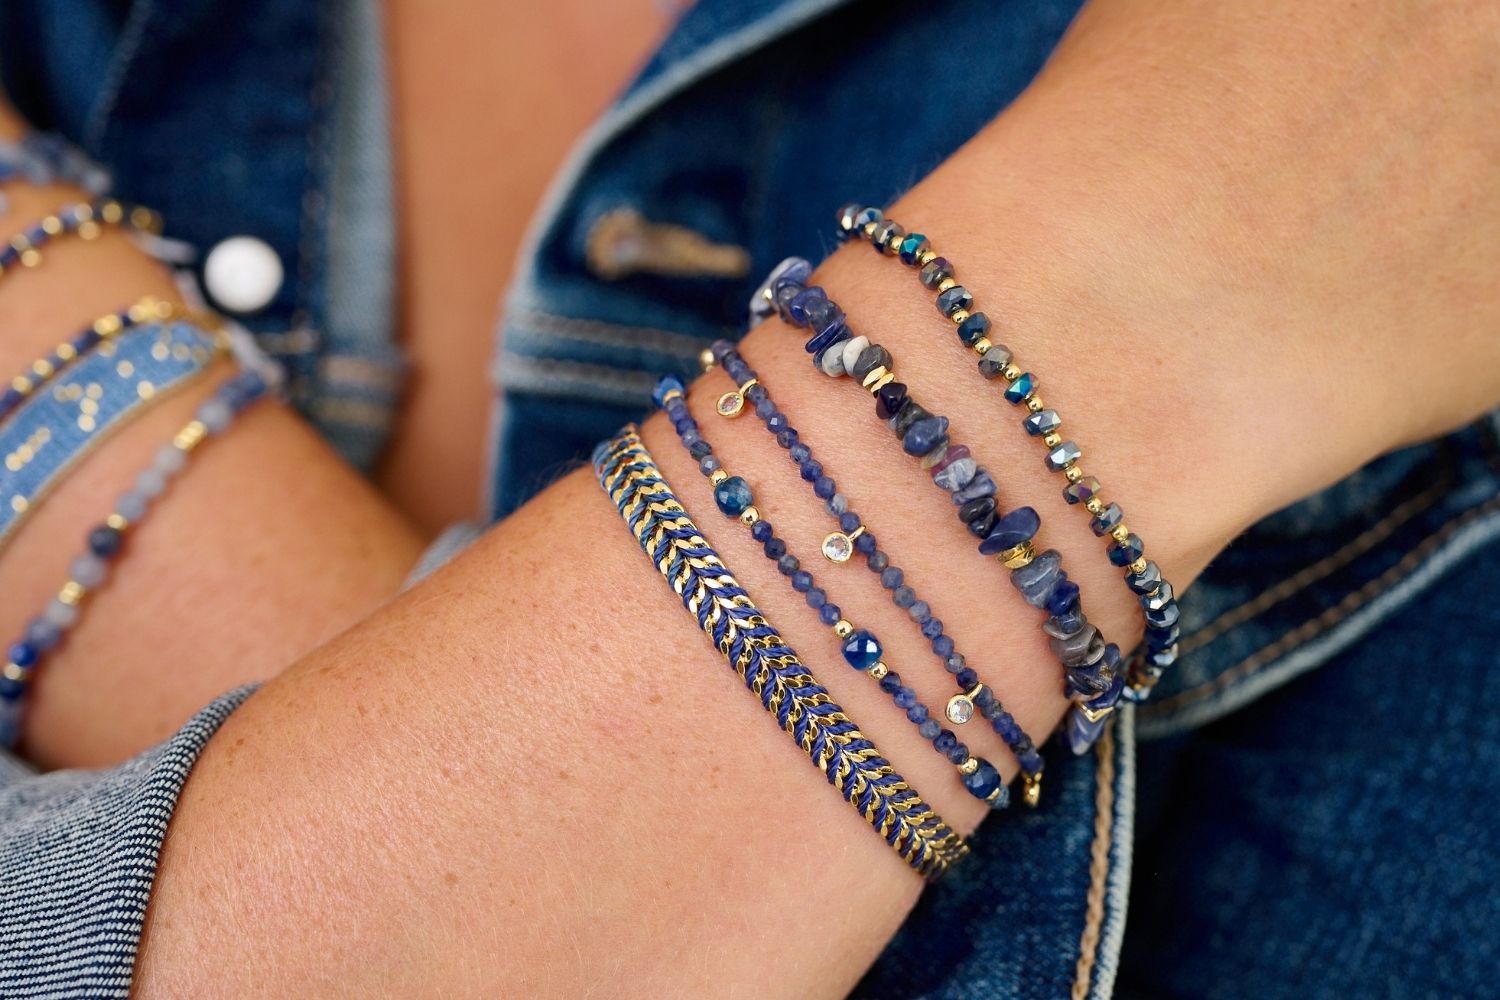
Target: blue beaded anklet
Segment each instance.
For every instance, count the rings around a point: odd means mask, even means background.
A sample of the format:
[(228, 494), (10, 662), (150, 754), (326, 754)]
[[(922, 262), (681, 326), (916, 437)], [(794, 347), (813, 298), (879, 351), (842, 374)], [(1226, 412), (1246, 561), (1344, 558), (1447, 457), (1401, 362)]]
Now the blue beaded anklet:
[(0, 670), (0, 744), (11, 748), (19, 741), (25, 701), (33, 676), (48, 652), (55, 648), (77, 621), (83, 599), (106, 582), (111, 562), (120, 555), (126, 534), (147, 512), (149, 507), (184, 468), (190, 455), (207, 437), (221, 434), (245, 408), (265, 394), (270, 386), (264, 374), (248, 369), (229, 379), (198, 407), (194, 418), (158, 451), (151, 465), (139, 475), (134, 486), (117, 499), (114, 512), (87, 534), (87, 549), (72, 561), (68, 579), (42, 613), (30, 621), (21, 637), (9, 647), (7, 661)]
[(820, 287), (807, 285), (813, 267), (805, 259), (789, 258), (778, 265), (750, 302), (752, 316), (758, 320), (778, 312), (787, 323), (815, 331), (806, 346), (816, 368), (829, 377), (853, 376), (876, 400), (876, 413), (896, 435), (906, 453), (920, 460), (938, 486), (948, 492), (969, 532), (980, 539), (979, 553), (996, 556), (1010, 571), (1010, 580), (1029, 604), (1049, 614), (1042, 627), (1064, 669), (1067, 688), (1074, 701), (1065, 731), (1072, 752), (1082, 755), (1098, 739), (1126, 684), (1119, 648), (1106, 640), (1081, 610), (1079, 586), (1062, 569), (1060, 552), (1050, 549), (1037, 554), (1033, 542), (1041, 521), (1034, 509), (1021, 506), (1003, 514), (996, 503), (997, 481), (972, 458), (967, 447), (950, 442), (947, 418), (930, 413), (909, 396), (906, 385), (895, 380), (892, 353), (851, 330), (842, 309)]
[(674, 425), (684, 449), (698, 462), (700, 472), (714, 485), (714, 496), (721, 513), (748, 526), (751, 535), (791, 585), (841, 641), (841, 652), (848, 665), (873, 678), (940, 755), (958, 768), (965, 789), (997, 810), (1009, 805), (1009, 793), (996, 768), (987, 760), (973, 756), (952, 731), (942, 728), (911, 688), (881, 660), (883, 645), (869, 629), (856, 628), (815, 582), (813, 574), (804, 568), (753, 503), (752, 490), (742, 477), (729, 475), (686, 408), (682, 381), (672, 374), (659, 379), (653, 396)]
[(1024, 775), (1026, 803), (1034, 806), (1039, 799), (1043, 760), (1034, 743), (968, 663), (929, 606), (905, 581), (903, 571), (892, 563), (858, 515), (850, 509), (848, 500), (813, 455), (811, 447), (775, 405), (767, 386), (729, 342), (720, 339), (705, 354), (706, 369), (719, 364), (739, 388), (721, 397), (716, 409), (723, 416), (732, 418), (740, 412), (747, 400), (791, 460), (839, 528), (825, 538), (820, 551), (833, 563), (845, 563), (858, 553), (869, 570), (877, 576), (897, 607), (906, 610), (948, 673), (953, 675), (959, 690), (946, 704), (945, 717), (954, 725), (965, 725), (978, 710), (1017, 757)]
[(42, 259), (41, 250), (54, 238), (74, 234), (85, 240), (95, 240), (105, 228), (123, 228), (159, 236), (161, 225), (159, 215), (144, 207), (129, 206), (110, 197), (71, 205), (38, 221), (10, 239), (0, 250), (0, 277), (19, 267), (29, 268), (39, 265)]
[(670, 490), (632, 424), (594, 450), (593, 464), (598, 479), (642, 549), (740, 679), (843, 796), (916, 872), (935, 879), (968, 853), (968, 845), (902, 778), (832, 699), (755, 606)]
[(984, 312), (972, 311), (973, 295), (956, 281), (952, 265), (933, 250), (925, 234), (910, 234), (876, 208), (850, 204), (839, 211), (839, 236), (845, 240), (863, 234), (879, 254), (894, 257), (916, 270), (923, 285), (937, 293), (938, 310), (956, 325), (959, 341), (980, 356), (980, 370), (986, 379), (1003, 378), (1005, 400), (1026, 409), (1023, 426), (1028, 435), (1039, 439), (1047, 449), (1046, 467), (1064, 475), (1069, 482), (1062, 495), (1070, 505), (1081, 505), (1090, 514), (1093, 533), (1108, 539), (1110, 562), (1126, 571), (1125, 582), (1141, 606), (1146, 624), (1143, 646), (1130, 657), (1128, 698), (1142, 701), (1178, 655), (1180, 613), (1172, 586), (1163, 576), (1156, 562), (1145, 559), (1143, 541), (1125, 525), (1123, 508), (1117, 503), (1105, 503), (1100, 481), (1080, 470), (1081, 448), (1058, 433), (1062, 421), (1057, 411), (1047, 408), (1036, 391), (1036, 376), (1014, 365), (1011, 350), (986, 338), (992, 324)]

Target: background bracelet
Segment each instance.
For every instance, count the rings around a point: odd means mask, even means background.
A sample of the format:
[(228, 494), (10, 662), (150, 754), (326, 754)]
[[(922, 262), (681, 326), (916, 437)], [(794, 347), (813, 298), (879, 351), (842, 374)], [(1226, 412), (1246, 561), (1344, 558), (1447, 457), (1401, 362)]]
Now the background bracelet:
[(203, 441), (228, 429), (237, 415), (267, 392), (269, 383), (261, 373), (248, 369), (229, 379), (199, 406), (193, 418), (155, 456), (151, 465), (140, 473), (132, 487), (119, 497), (110, 516), (87, 533), (86, 550), (72, 561), (68, 579), (42, 613), (29, 622), (22, 636), (9, 647), (5, 664), (0, 669), (0, 745), (12, 747), (19, 741), (25, 701), (33, 676), (48, 652), (55, 648), (76, 623), (85, 596), (106, 583), (111, 562), (121, 554), (127, 531), (144, 517), (152, 504), (186, 465), (189, 457)]
[(979, 538), (979, 553), (996, 556), (1010, 572), (1010, 581), (1029, 604), (1048, 613), (1042, 627), (1063, 669), (1068, 690), (1075, 700), (1064, 731), (1073, 753), (1083, 754), (1098, 739), (1126, 684), (1118, 647), (1108, 642), (1082, 611), (1079, 587), (1063, 571), (1060, 552), (1050, 549), (1037, 554), (1033, 541), (1041, 522), (1034, 509), (1023, 506), (1001, 514), (996, 502), (997, 481), (972, 458), (967, 447), (950, 442), (947, 418), (931, 413), (911, 398), (904, 384), (896, 380), (892, 353), (850, 330), (843, 311), (820, 287), (807, 285), (812, 269), (806, 259), (790, 258), (779, 264), (752, 300), (752, 316), (760, 317), (776, 311), (791, 325), (814, 329), (805, 349), (813, 356), (814, 367), (830, 377), (852, 376), (876, 399), (876, 414), (893, 431), (907, 454), (919, 459), (940, 488), (948, 492), (969, 532)]
[(874, 679), (935, 750), (956, 768), (967, 792), (998, 810), (1009, 805), (1009, 792), (995, 767), (988, 760), (973, 755), (953, 731), (942, 728), (919, 697), (882, 659), (883, 645), (872, 630), (855, 627), (802, 565), (754, 503), (751, 486), (741, 477), (731, 475), (724, 469), (686, 407), (683, 383), (674, 375), (665, 375), (658, 381), (654, 395), (673, 424), (683, 448), (698, 461), (699, 469), (714, 487), (715, 503), (725, 516), (739, 520), (794, 589), (840, 641), (842, 654), (848, 665)]
[(664, 481), (632, 424), (594, 450), (593, 463), (597, 477), (641, 547), (747, 687), (846, 799), (916, 872), (937, 878), (969, 851), (966, 842), (923, 801), (823, 689), (757, 609), (705, 539)]
[[(29, 131), (19, 140), (0, 140), (0, 186), (17, 179), (35, 185), (58, 184), (73, 184), (96, 196), (103, 196), (112, 184), (107, 171), (58, 134)], [(5, 196), (0, 191), (0, 214), (9, 210)]]
[(849, 204), (839, 211), (839, 233), (844, 240), (863, 234), (876, 251), (916, 269), (922, 284), (936, 293), (938, 311), (955, 324), (960, 342), (980, 356), (980, 371), (987, 379), (1003, 378), (1005, 400), (1026, 409), (1022, 427), (1047, 448), (1046, 467), (1063, 475), (1069, 482), (1062, 495), (1070, 505), (1081, 505), (1090, 514), (1093, 533), (1107, 539), (1110, 562), (1125, 570), (1125, 581), (1141, 606), (1146, 626), (1143, 646), (1131, 657), (1129, 698), (1142, 700), (1178, 655), (1180, 613), (1172, 586), (1162, 575), (1158, 565), (1144, 557), (1144, 542), (1127, 527), (1120, 504), (1106, 501), (1098, 478), (1084, 474), (1078, 464), (1083, 454), (1077, 444), (1060, 436), (1061, 417), (1054, 409), (1047, 408), (1036, 391), (1037, 377), (1014, 364), (1011, 349), (987, 339), (992, 325), (985, 313), (973, 310), (973, 294), (956, 281), (952, 263), (937, 254), (925, 235), (907, 232), (876, 208)]
[(140, 206), (132, 206), (111, 198), (102, 198), (73, 204), (43, 218), (14, 236), (0, 250), (0, 277), (18, 268), (31, 268), (41, 263), (43, 248), (54, 238), (75, 234), (86, 241), (96, 239), (105, 228), (121, 228), (138, 231), (155, 236), (161, 233), (161, 219), (155, 212)]

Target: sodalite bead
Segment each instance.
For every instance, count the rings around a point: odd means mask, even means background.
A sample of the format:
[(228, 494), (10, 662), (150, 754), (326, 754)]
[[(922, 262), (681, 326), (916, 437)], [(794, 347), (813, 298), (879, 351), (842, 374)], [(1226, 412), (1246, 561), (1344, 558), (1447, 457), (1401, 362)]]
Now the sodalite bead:
[(856, 335), (847, 340), (842, 342), (842, 362), (845, 373), (852, 372), (860, 354), (870, 345), (869, 339), (861, 335)]
[(947, 431), (949, 420), (941, 415), (920, 420), (912, 424), (903, 436), (902, 441), (903, 450), (909, 455), (920, 456), (927, 454), (934, 449), (947, 443)]
[(1122, 567), (1127, 566), (1142, 556), (1143, 552), (1143, 543), (1139, 536), (1131, 533), (1124, 542), (1117, 541), (1108, 547), (1107, 554), (1113, 564)]
[(854, 366), (849, 369), (852, 376), (857, 380), (861, 381), (875, 368), (883, 366), (889, 370), (892, 364), (892, 357), (887, 349), (878, 345), (872, 345), (861, 352)]
[(90, 531), (87, 540), (89, 551), (103, 558), (111, 558), (119, 552), (123, 539), (120, 531), (108, 525), (101, 525)]
[(975, 797), (990, 804), (994, 809), (1002, 809), (1008, 807), (1008, 790), (1003, 784), (998, 770), (987, 761), (977, 758), (978, 767), (971, 773), (963, 774), (962, 778), (965, 788)]
[(935, 739), (941, 733), (941, 727), (938, 722), (930, 718), (919, 725), (918, 732), (923, 738), (929, 740)]
[(918, 421), (933, 416), (926, 409), (914, 401), (909, 400), (897, 415), (886, 423), (898, 437), (903, 437), (910, 426)]
[(974, 312), (961, 323), (957, 325), (957, 334), (961, 342), (967, 346), (971, 346), (980, 338), (986, 336), (992, 326), (985, 313), (981, 312)]
[(899, 255), (902, 262), (908, 265), (914, 265), (922, 252), (927, 247), (928, 241), (926, 235), (913, 233), (906, 236), (899, 244)]
[(779, 262), (767, 278), (756, 290), (749, 303), (749, 312), (754, 319), (765, 319), (777, 311), (774, 301), (774, 294), (778, 285), (787, 282), (799, 285), (804, 283), (811, 278), (812, 266), (809, 261), (798, 257), (788, 257)]
[(955, 312), (961, 309), (967, 310), (972, 304), (973, 296), (967, 289), (960, 285), (956, 285), (941, 293), (937, 297), (937, 308), (943, 315), (951, 317)]
[(884, 420), (889, 420), (897, 416), (908, 401), (907, 386), (900, 382), (893, 381), (880, 388), (876, 394), (876, 408), (877, 416)]
[(993, 496), (984, 496), (968, 502), (959, 508), (959, 519), (967, 524), (980, 519), (995, 512), (997, 504)]
[(1032, 607), (1043, 608), (1060, 578), (1061, 572), (1061, 557), (1057, 551), (1049, 549), (1036, 556), (1031, 563), (1012, 572), (1010, 580)]
[(1081, 458), (1081, 449), (1074, 441), (1065, 441), (1047, 453), (1045, 461), (1047, 468), (1052, 471), (1061, 471), (1069, 464)]
[(665, 406), (667, 393), (674, 392), (681, 394), (685, 392), (685, 387), (681, 379), (674, 375), (665, 375), (657, 380), (652, 396), (654, 405), (659, 408)]
[(732, 476), (715, 486), (714, 497), (716, 504), (724, 515), (731, 517), (739, 517), (753, 502), (753, 494), (748, 484), (742, 477)]
[(1059, 427), (1062, 419), (1054, 409), (1043, 409), (1026, 417), (1023, 422), (1023, 427), (1030, 436), (1043, 436)]
[(1046, 609), (1049, 614), (1055, 617), (1063, 615), (1075, 608), (1080, 594), (1080, 587), (1074, 582), (1067, 579), (1065, 572), (1063, 578), (1054, 589), (1046, 605)]
[[(1078, 606), (1075, 604), (1062, 611), (1051, 615), (1050, 622), (1060, 633), (1071, 634), (1078, 631), (1087, 623), (1087, 619)], [(1051, 602), (1049, 598), (1049, 606)]]
[(842, 647), (843, 656), (852, 668), (858, 670), (866, 670), (880, 660), (882, 653), (882, 645), (872, 633), (864, 629), (859, 629), (849, 635), (845, 640)]
[(974, 475), (966, 486), (951, 494), (954, 505), (960, 506), (979, 497), (995, 495), (997, 488), (992, 478), (987, 471), (981, 470)]
[(996, 513), (992, 511), (973, 520), (965, 522), (966, 528), (971, 535), (982, 540), (988, 536), (997, 520)]
[(1100, 514), (1092, 518), (1090, 522), (1091, 528), (1096, 535), (1103, 536), (1123, 521), (1123, 511), (1117, 503), (1111, 503), (1102, 510)]
[(805, 288), (791, 299), (787, 306), (786, 313), (789, 320), (799, 326), (805, 326), (808, 322), (807, 305), (821, 300), (826, 301), (827, 297), (826, 293), (821, 287), (814, 286)]
[(1104, 642), (1097, 629), (1092, 623), (1086, 623), (1082, 628), (1070, 635), (1063, 637), (1053, 636), (1050, 641), (1053, 652), (1063, 664), (1065, 668), (1077, 668), (1098, 660), (1103, 657)]
[(1004, 393), (1005, 399), (1014, 404), (1018, 404), (1024, 401), (1032, 392), (1035, 386), (1035, 377), (1029, 372), (1023, 372), (1011, 383)]
[(977, 470), (977, 463), (966, 455), (954, 460), (950, 457), (956, 448), (949, 446), (949, 458), (944, 466), (933, 475), (934, 483), (950, 493), (963, 489), (973, 480)]
[(981, 374), (987, 379), (993, 379), (1000, 375), (1012, 359), (1011, 351), (1004, 345), (997, 344), (992, 346), (979, 360), (978, 367)]
[(845, 339), (849, 339), (850, 333), (841, 316), (828, 324), (806, 342), (805, 351), (815, 356), (823, 350)]
[(897, 607), (905, 609), (912, 607), (916, 602), (916, 597), (914, 589), (909, 586), (904, 585), (897, 588), (892, 595), (892, 601)]
[(832, 377), (839, 377), (845, 374), (846, 370), (843, 363), (843, 352), (842, 347), (850, 335), (847, 326), (841, 328), (842, 336), (815, 355), (814, 363), (823, 374)]
[(1040, 526), (1040, 518), (1036, 511), (1028, 506), (1023, 506), (1005, 514), (997, 520), (992, 530), (978, 548), (982, 555), (997, 555), (1022, 544), (1035, 536)]

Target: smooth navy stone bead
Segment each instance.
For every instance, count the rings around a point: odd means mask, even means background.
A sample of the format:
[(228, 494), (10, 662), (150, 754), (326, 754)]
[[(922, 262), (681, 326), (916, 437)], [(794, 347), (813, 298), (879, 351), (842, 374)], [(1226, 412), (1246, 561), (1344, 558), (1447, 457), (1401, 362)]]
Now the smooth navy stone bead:
[(705, 476), (710, 476), (713, 472), (718, 471), (721, 467), (721, 462), (717, 457), (709, 455), (702, 458), (699, 463), (700, 472)]
[[(1076, 603), (1071, 606), (1060, 611), (1052, 613), (1048, 623), (1059, 632), (1063, 634), (1073, 634), (1080, 630), (1087, 622), (1086, 617)], [(1054, 595), (1058, 591), (1054, 590)]]
[(940, 635), (932, 639), (931, 647), (934, 654), (940, 657), (946, 658), (952, 654), (954, 649), (954, 641), (950, 636), (944, 635)]
[(1166, 628), (1147, 628), (1145, 639), (1148, 650), (1154, 651), (1166, 648), (1178, 642), (1181, 634), (1180, 623)]
[(841, 316), (822, 329), (806, 342), (805, 347), (806, 352), (815, 356), (824, 350), (850, 337), (850, 333)]
[(792, 577), (792, 585), (794, 590), (801, 593), (805, 593), (812, 587), (813, 581), (811, 574), (806, 571), (798, 570)]
[(875, 551), (877, 544), (876, 538), (873, 534), (866, 532), (854, 540), (854, 547), (856, 552), (867, 555)]
[(767, 557), (774, 560), (778, 560), (783, 556), (787, 554), (787, 546), (783, 539), (775, 537), (770, 537), (764, 543), (764, 551)]
[(844, 320), (844, 313), (834, 302), (825, 298), (808, 300), (805, 305), (806, 322), (802, 324), (814, 331), (815, 337), (822, 335)]
[(997, 489), (995, 482), (986, 470), (980, 469), (963, 488), (952, 493), (951, 497), (955, 505), (960, 507), (966, 503), (984, 496), (994, 496)]
[(992, 511), (981, 517), (966, 523), (966, 529), (971, 535), (982, 540), (986, 538), (992, 531), (998, 519), (996, 513)]
[(819, 475), (814, 482), (814, 492), (817, 497), (826, 500), (830, 498), (837, 492), (836, 483), (832, 478), (825, 475)]
[(877, 415), (880, 419), (889, 420), (897, 416), (908, 401), (906, 384), (898, 382), (890, 382), (880, 388), (876, 394), (876, 403)]
[(740, 476), (731, 476), (716, 486), (714, 492), (715, 502), (723, 514), (730, 517), (737, 517), (753, 504), (753, 494), (747, 482)]
[(955, 676), (955, 681), (957, 685), (966, 689), (972, 689), (978, 682), (978, 677), (977, 672), (972, 669), (967, 667), (957, 672)]
[(827, 604), (826, 592), (817, 587), (812, 587), (806, 593), (805, 600), (809, 607), (816, 609), (820, 609)]
[(891, 419), (887, 423), (897, 437), (902, 438), (914, 423), (932, 416), (927, 410), (914, 401), (908, 400), (907, 404)]
[(986, 760), (976, 758), (978, 766), (973, 772), (962, 775), (964, 787), (977, 799), (990, 803), (995, 808), (1004, 808), (1008, 803), (1001, 794), (1007, 791), (996, 768)]
[(788, 554), (781, 556), (778, 560), (778, 569), (783, 575), (790, 576), (796, 572), (800, 566), (800, 561), (793, 555)]
[(847, 533), (851, 533), (858, 529), (860, 525), (860, 517), (856, 514), (847, 512), (840, 516), (838, 523), (841, 531)]
[(984, 312), (975, 312), (970, 315), (961, 323), (957, 325), (957, 334), (961, 342), (967, 346), (971, 346), (982, 337), (986, 336), (991, 328), (991, 324)]
[(947, 443), (948, 417), (936, 416), (920, 420), (912, 424), (903, 437), (902, 442), (903, 450), (910, 455), (920, 457)]
[(102, 558), (111, 558), (119, 552), (123, 541), (122, 535), (120, 531), (108, 525), (101, 525), (91, 530), (88, 536), (87, 543), (90, 552)]
[(930, 640), (938, 637), (942, 635), (944, 630), (943, 622), (939, 618), (929, 617), (922, 625), (922, 633), (924, 637)]
[(708, 442), (701, 440), (688, 445), (688, 450), (691, 457), (695, 459), (700, 460), (712, 454), (712, 447)]
[(826, 293), (822, 288), (814, 286), (804, 289), (790, 300), (787, 307), (787, 318), (793, 323), (799, 326), (804, 326), (808, 324), (807, 305), (812, 302), (827, 299)]
[(1145, 609), (1144, 614), (1147, 625), (1153, 629), (1167, 629), (1177, 625), (1180, 619), (1180, 607), (1174, 599), (1158, 609)]
[(907, 713), (907, 717), (910, 722), (920, 725), (928, 720), (929, 715), (929, 711), (925, 705), (917, 704), (908, 709)]
[(1014, 404), (1020, 404), (1030, 395), (1035, 387), (1035, 378), (1030, 372), (1022, 372), (1009, 386), (1004, 393), (1005, 399)]
[(1117, 541), (1108, 547), (1107, 553), (1110, 560), (1114, 565), (1122, 567), (1127, 566), (1142, 556), (1143, 552), (1143, 543), (1139, 536), (1131, 533), (1124, 542)]
[[(947, 462), (942, 469), (933, 475), (934, 484), (951, 493), (965, 488), (973, 479), (978, 470), (977, 462), (966, 454)], [(949, 455), (959, 448), (967, 450), (964, 445), (949, 447)]]
[(757, 522), (751, 528), (750, 533), (752, 538), (759, 542), (765, 542), (773, 537), (774, 530), (770, 522), (762, 520)]
[(1043, 436), (1059, 427), (1062, 419), (1054, 409), (1043, 409), (1026, 417), (1023, 421), (1023, 427), (1030, 436)]
[(841, 609), (837, 605), (830, 603), (825, 603), (819, 610), (819, 615), (821, 623), (827, 626), (832, 626), (840, 620), (841, 616)]
[(1147, 561), (1141, 573), (1129, 573), (1125, 578), (1127, 584), (1131, 589), (1139, 594), (1147, 594), (1153, 591), (1163, 582), (1159, 568), (1154, 561)]
[(937, 298), (937, 308), (943, 315), (951, 317), (953, 313), (960, 309), (968, 309), (972, 305), (973, 299), (972, 295), (967, 289), (960, 285), (956, 285), (939, 294)]
[(1011, 572), (1011, 582), (1033, 607), (1043, 607), (1060, 578), (1060, 554), (1050, 549), (1036, 556), (1031, 563)]
[(1096, 535), (1101, 536), (1107, 534), (1123, 521), (1123, 511), (1117, 503), (1111, 503), (1090, 521), (1091, 528)]
[(1040, 518), (1036, 511), (1027, 505), (1015, 509), (998, 518), (993, 528), (979, 548), (980, 553), (986, 555), (996, 555), (1020, 545), (1034, 538), (1040, 526)]
[(31, 645), (23, 641), (13, 644), (9, 649), (7, 654), (9, 661), (19, 667), (27, 667), (32, 665), (37, 661), (38, 651)]
[(969, 523), (995, 512), (997, 504), (993, 496), (983, 496), (967, 502), (959, 508), (959, 519), (965, 523)]
[(918, 732), (924, 739), (931, 740), (935, 739), (941, 732), (941, 726), (936, 720), (928, 719), (919, 726)]
[(823, 470), (820, 462), (813, 459), (809, 459), (801, 463), (799, 470), (802, 479), (809, 482), (813, 482), (821, 475)]
[(928, 241), (925, 235), (912, 233), (902, 239), (899, 245), (899, 256), (902, 262), (908, 265), (914, 265), (922, 252), (926, 249)]
[(909, 687), (903, 685), (897, 691), (893, 698), (894, 703), (899, 707), (903, 709), (909, 709), (913, 707), (917, 704), (917, 695), (915, 691)]
[(951, 764), (958, 765), (964, 763), (969, 757), (969, 752), (967, 746), (961, 742), (957, 742), (951, 749), (947, 751), (946, 755)]
[[(858, 629), (846, 638), (842, 647), (843, 656), (851, 667), (858, 670), (865, 670), (880, 660), (883, 650), (881, 643), (872, 633), (864, 629)], [(899, 686), (899, 679), (894, 672), (888, 672), (887, 678), (897, 677), (896, 682)]]
[(659, 408), (665, 404), (668, 392), (685, 393), (685, 387), (681, 379), (674, 375), (669, 374), (659, 378), (656, 383), (652, 395), (653, 403)]
[(888, 371), (893, 363), (892, 357), (888, 350), (879, 345), (871, 345), (863, 350), (859, 355), (850, 373), (855, 379), (862, 382), (865, 377), (877, 367), (885, 367)]
[(898, 607), (905, 609), (912, 607), (916, 602), (915, 592), (910, 586), (903, 586), (897, 588), (893, 593), (893, 603)]
[(889, 566), (889, 559), (888, 554), (883, 551), (873, 551), (869, 555), (866, 561), (868, 567), (872, 572), (881, 573)]
[(894, 695), (902, 687), (900, 675), (893, 671), (889, 671), (879, 682), (879, 686), (882, 691), (890, 695)]
[(808, 459), (811, 455), (810, 448), (806, 445), (799, 442), (792, 445), (789, 449), (789, 455), (792, 460), (800, 464)]
[(1066, 578), (1066, 572), (1063, 577), (1055, 587), (1046, 604), (1046, 609), (1050, 615), (1056, 616), (1065, 614), (1076, 606), (1080, 592), (1078, 584)]
[(955, 733), (945, 729), (938, 736), (933, 742), (934, 747), (940, 752), (945, 754), (959, 743)]
[(938, 256), (922, 267), (919, 273), (919, 279), (924, 286), (935, 291), (937, 286), (954, 275), (953, 267), (948, 260)]

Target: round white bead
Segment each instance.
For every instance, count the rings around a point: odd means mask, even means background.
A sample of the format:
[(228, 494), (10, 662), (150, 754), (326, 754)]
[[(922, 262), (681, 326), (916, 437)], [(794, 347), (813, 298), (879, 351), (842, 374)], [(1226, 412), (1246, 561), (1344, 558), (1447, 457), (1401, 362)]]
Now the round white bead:
[(207, 290), (216, 302), (227, 311), (242, 314), (254, 313), (266, 307), (275, 297), (281, 286), (284, 276), (283, 265), (275, 251), (264, 241), (251, 236), (235, 236), (222, 241), (211, 250), (205, 261), (204, 273)]

